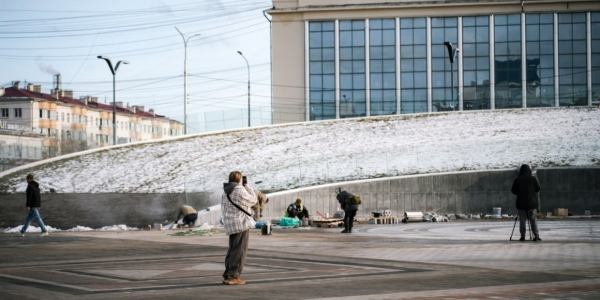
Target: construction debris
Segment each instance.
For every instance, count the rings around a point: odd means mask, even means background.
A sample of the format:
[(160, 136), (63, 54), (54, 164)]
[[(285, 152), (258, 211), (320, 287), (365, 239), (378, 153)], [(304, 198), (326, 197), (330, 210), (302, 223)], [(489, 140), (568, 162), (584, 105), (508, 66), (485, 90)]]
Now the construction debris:
[(212, 236), (214, 232), (215, 233), (221, 232), (217, 229), (213, 228), (214, 229), (208, 229), (194, 230), (188, 231), (188, 230), (170, 234), (172, 236)]
[(406, 212), (404, 213), (405, 217), (402, 220), (403, 223), (414, 222), (449, 222), (450, 218), (447, 216), (430, 212), (428, 212), (424, 214), (421, 212)]

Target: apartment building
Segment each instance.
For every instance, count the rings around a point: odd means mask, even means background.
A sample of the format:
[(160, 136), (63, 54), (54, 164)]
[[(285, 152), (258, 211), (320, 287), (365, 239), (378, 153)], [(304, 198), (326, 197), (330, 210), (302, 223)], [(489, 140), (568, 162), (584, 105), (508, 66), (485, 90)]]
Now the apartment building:
[[(97, 97), (85, 96), (75, 100), (71, 91), (63, 91), (58, 88), (53, 89), (51, 94), (42, 93), (41, 86), (29, 83), (26, 87), (21, 87), (20, 82), (15, 81), (11, 87), (5, 88), (0, 88), (0, 121), (4, 123), (7, 131), (11, 128), (18, 128), (32, 134), (41, 139), (42, 157), (50, 157), (93, 148), (113, 145), (113, 132), (116, 130), (117, 144), (151, 140), (182, 135), (182, 124), (165, 116), (159, 115), (152, 109), (147, 110), (142, 106), (124, 106), (122, 102), (116, 102), (116, 124), (113, 128), (113, 105), (100, 103)], [(8, 137), (0, 135), (0, 139), (8, 143)]]

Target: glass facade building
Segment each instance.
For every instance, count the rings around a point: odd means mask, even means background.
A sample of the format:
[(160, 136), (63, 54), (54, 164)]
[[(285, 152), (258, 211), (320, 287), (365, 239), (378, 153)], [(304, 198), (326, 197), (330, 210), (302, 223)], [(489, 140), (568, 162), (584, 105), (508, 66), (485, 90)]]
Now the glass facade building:
[[(309, 75), (306, 100), (311, 120), (462, 110), (476, 110), (597, 105), (600, 100), (600, 12), (575, 12), (571, 13), (521, 13), (463, 16), (360, 19), (342, 20), (305, 21), (308, 35), (306, 71)], [(446, 45), (447, 41), (460, 51), (451, 65)]]
[(311, 104), (310, 106), (311, 120), (335, 119), (336, 115), (335, 86), (335, 29), (334, 22), (311, 22), (310, 27), (309, 40), (310, 47), (309, 51), (310, 57), (309, 69), (310, 79), (309, 83)]
[(591, 13), (591, 52), (591, 68), (592, 86), (591, 90), (592, 98), (592, 105), (600, 105), (600, 12)]

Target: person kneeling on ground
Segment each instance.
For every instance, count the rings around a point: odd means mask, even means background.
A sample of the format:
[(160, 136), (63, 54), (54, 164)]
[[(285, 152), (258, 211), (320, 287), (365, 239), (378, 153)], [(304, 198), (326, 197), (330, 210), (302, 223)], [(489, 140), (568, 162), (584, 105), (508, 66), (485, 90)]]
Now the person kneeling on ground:
[(297, 218), (301, 220), (308, 220), (309, 216), (309, 213), (306, 207), (302, 204), (302, 200), (299, 198), (295, 201), (296, 202), (289, 205), (285, 213), (285, 217)]
[(256, 195), (258, 201), (257, 204), (252, 207), (254, 211), (254, 215), (253, 216), (255, 221), (258, 221), (262, 219), (262, 212), (269, 200), (262, 192), (256, 189), (253, 189)]
[(182, 228), (186, 223), (188, 226), (190, 231), (191, 231), (194, 224), (197, 219), (197, 212), (193, 207), (186, 205), (181, 205), (179, 208), (177, 217), (175, 221), (176, 224), (177, 222), (182, 215), (183, 217), (182, 223), (183, 222)]
[(336, 191), (337, 195), (336, 197), (341, 207), (345, 211), (344, 218), (344, 225), (345, 229), (340, 233), (351, 233), (352, 231), (353, 224), (360, 202), (360, 197), (354, 195), (346, 191), (341, 188), (337, 188)]

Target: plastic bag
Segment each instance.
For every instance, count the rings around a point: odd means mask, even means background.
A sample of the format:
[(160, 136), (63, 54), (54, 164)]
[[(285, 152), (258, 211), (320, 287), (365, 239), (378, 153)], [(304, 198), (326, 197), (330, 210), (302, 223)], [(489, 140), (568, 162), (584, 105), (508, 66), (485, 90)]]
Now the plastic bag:
[(283, 227), (299, 227), (300, 221), (300, 220), (296, 218), (284, 217), (282, 219), (281, 217), (280, 223), (279, 225)]

